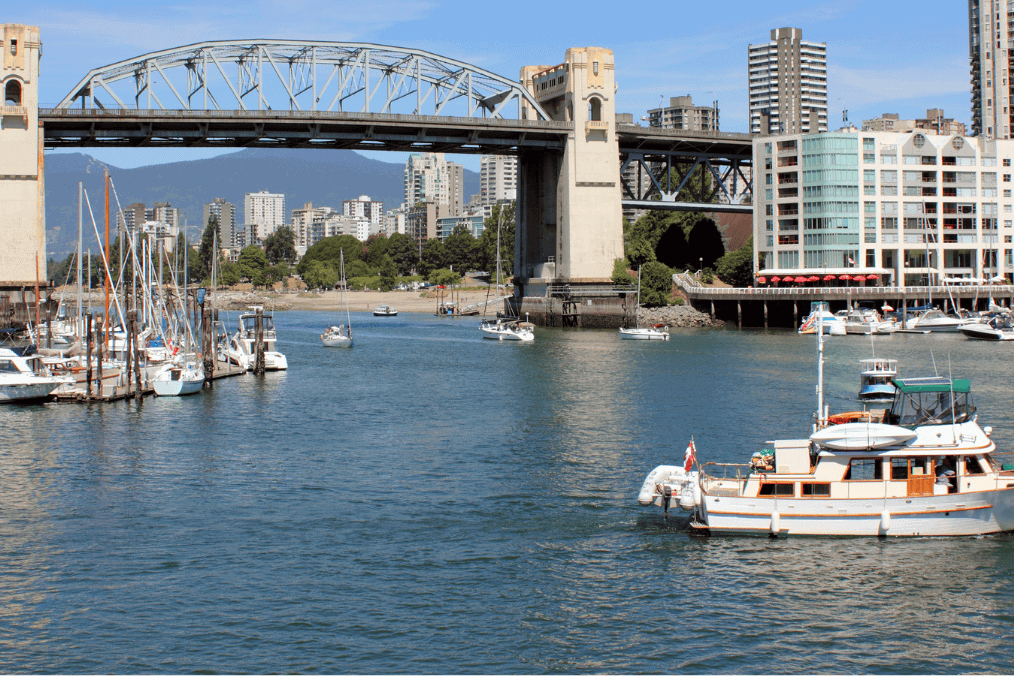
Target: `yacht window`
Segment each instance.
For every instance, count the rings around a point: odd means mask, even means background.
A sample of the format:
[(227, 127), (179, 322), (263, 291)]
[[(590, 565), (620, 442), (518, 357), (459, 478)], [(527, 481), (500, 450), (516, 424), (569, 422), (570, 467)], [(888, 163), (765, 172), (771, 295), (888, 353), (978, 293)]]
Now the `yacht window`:
[(926, 424), (937, 424), (966, 421), (974, 415), (976, 409), (972, 402), (970, 393), (955, 392), (953, 409), (951, 403), (951, 392), (915, 392), (905, 393), (898, 390), (891, 412), (891, 417), (898, 425), (911, 426)]
[(965, 459), (965, 475), (980, 474), (984, 473), (978, 458), (975, 456), (967, 456)]
[(830, 483), (801, 483), (801, 493), (803, 497), (825, 497), (830, 496)]
[(794, 483), (769, 483), (761, 484), (759, 495), (764, 496), (794, 496)]
[(880, 460), (875, 458), (855, 458), (850, 461), (849, 467), (845, 473), (844, 480), (849, 481), (858, 481), (883, 480), (882, 464)]
[(0, 363), (0, 372), (19, 372), (18, 368), (14, 364), (14, 363), (8, 360), (2, 360)]
[(906, 480), (908, 477), (908, 466), (909, 462), (908, 458), (891, 458), (891, 480)]

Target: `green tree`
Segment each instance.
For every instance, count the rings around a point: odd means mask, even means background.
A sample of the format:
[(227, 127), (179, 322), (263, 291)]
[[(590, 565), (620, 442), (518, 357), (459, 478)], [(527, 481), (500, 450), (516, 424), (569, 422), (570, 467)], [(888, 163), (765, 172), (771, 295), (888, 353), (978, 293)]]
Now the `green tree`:
[(641, 305), (648, 306), (662, 306), (670, 304), (672, 293), (673, 282), (672, 278), (673, 270), (664, 264), (656, 261), (645, 264), (641, 271)]
[(255, 285), (260, 286), (265, 283), (265, 271), (268, 266), (268, 262), (263, 250), (259, 247), (255, 245), (251, 245), (244, 248), (240, 253), (237, 263), (240, 276), (248, 279)]
[(379, 264), (380, 284), (381, 291), (390, 291), (395, 285), (397, 281), (397, 269), (394, 263), (390, 257), (385, 255)]
[(627, 285), (636, 283), (635, 279), (628, 271), (626, 264), (626, 260), (623, 258), (619, 258), (614, 261), (614, 269), (612, 275), (612, 280), (615, 285)]
[(283, 262), (291, 263), (295, 261), (296, 257), (295, 240), (295, 234), (291, 227), (287, 226), (283, 226), (268, 236), (265, 241), (264, 247), (264, 251), (268, 261), (273, 265)]
[(735, 287), (752, 287), (754, 279), (752, 235), (740, 249), (727, 253), (717, 260), (716, 273), (722, 281)]
[(219, 262), (218, 271), (218, 277), (217, 281), (220, 286), (231, 286), (240, 282), (241, 278), (238, 264), (224, 260)]
[(344, 251), (344, 258), (347, 266), (352, 260), (360, 260), (362, 256), (363, 243), (351, 235), (341, 235), (323, 239), (307, 249), (296, 268), (300, 275), (304, 274), (310, 263), (316, 260), (332, 265), (335, 269), (339, 269), (341, 252)]
[(464, 273), (476, 269), (476, 265), (478, 242), (471, 232), (470, 228), (464, 225), (457, 225), (444, 242), (445, 263), (455, 270)]
[(462, 277), (461, 273), (444, 268), (442, 269), (436, 269), (430, 272), (428, 279), (431, 284), (438, 285), (444, 285), (448, 286), (460, 283)]
[(418, 248), (415, 242), (411, 238), (404, 234), (400, 233), (396, 233), (391, 235), (388, 241), (388, 247), (386, 253), (394, 263), (400, 275), (405, 276), (410, 275), (418, 264), (419, 260)]
[[(215, 248), (221, 251), (221, 238), (219, 222), (215, 215), (210, 215), (208, 223), (203, 233), (197, 255), (197, 263), (194, 269), (195, 280), (206, 280), (210, 279), (211, 269)], [(217, 237), (217, 246), (215, 241)]]
[(373, 275), (373, 272), (370, 267), (366, 262), (359, 260), (354, 260), (350, 262), (346, 260), (345, 268), (346, 278), (349, 279), (355, 277), (369, 277)]
[(499, 224), (501, 270), (507, 276), (512, 275), (514, 262), (516, 203), (512, 201), (494, 205), (491, 216), (485, 219), (483, 232), (479, 240), (476, 265), (492, 274), (496, 272), (497, 232)]
[(432, 270), (443, 268), (446, 266), (444, 248), (439, 239), (434, 238), (426, 241), (423, 247), (422, 254), (418, 267), (420, 274), (427, 277)]
[(338, 271), (330, 265), (317, 260), (310, 264), (302, 275), (302, 279), (309, 289), (330, 288), (336, 286), (340, 280), (340, 276)]
[(387, 253), (390, 246), (390, 241), (384, 233), (370, 235), (365, 244), (366, 254), (364, 260), (368, 263), (371, 268), (379, 268), (384, 257)]

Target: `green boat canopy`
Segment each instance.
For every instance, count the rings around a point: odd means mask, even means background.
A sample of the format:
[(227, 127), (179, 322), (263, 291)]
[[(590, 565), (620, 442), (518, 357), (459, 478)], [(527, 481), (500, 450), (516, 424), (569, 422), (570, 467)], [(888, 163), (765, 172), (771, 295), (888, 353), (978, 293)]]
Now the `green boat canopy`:
[(943, 392), (966, 393), (970, 392), (970, 381), (966, 379), (957, 379), (952, 382), (948, 378), (938, 377), (928, 377), (926, 378), (916, 378), (896, 379), (892, 381), (896, 388), (901, 392), (906, 394), (917, 393)]

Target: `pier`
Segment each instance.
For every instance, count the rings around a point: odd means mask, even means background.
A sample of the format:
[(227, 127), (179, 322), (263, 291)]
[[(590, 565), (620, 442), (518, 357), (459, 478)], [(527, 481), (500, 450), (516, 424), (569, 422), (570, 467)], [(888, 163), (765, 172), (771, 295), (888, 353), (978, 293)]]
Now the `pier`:
[[(67, 403), (90, 403), (95, 402), (106, 403), (113, 402), (134, 398), (141, 398), (156, 394), (150, 384), (150, 377), (157, 366), (144, 367), (145, 375), (140, 390), (118, 382), (123, 379), (119, 376), (107, 380), (115, 380), (110, 384), (103, 382), (100, 392), (94, 392), (90, 394), (84, 389), (77, 389), (61, 392), (55, 392), (52, 396), (55, 401)], [(242, 375), (249, 372), (241, 367), (227, 362), (218, 361), (215, 365), (214, 372), (210, 375), (206, 372), (205, 388), (211, 387), (211, 383), (217, 380)]]
[(697, 310), (709, 314), (714, 319), (733, 322), (739, 327), (774, 327), (795, 328), (809, 314), (811, 302), (826, 301), (832, 313), (863, 301), (874, 301), (879, 308), (886, 304), (905, 314), (905, 308), (933, 304), (948, 312), (959, 309), (984, 310), (990, 301), (1010, 307), (1014, 304), (1014, 284), (994, 284), (897, 287), (893, 286), (738, 288), (702, 286), (692, 274), (680, 273), (673, 277), (678, 295)]

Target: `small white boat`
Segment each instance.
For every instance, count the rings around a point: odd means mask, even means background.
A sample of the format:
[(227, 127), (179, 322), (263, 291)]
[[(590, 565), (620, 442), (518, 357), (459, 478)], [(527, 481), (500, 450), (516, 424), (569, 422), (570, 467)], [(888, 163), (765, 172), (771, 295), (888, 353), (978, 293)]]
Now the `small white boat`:
[(483, 333), (483, 338), (492, 340), (529, 342), (534, 341), (534, 324), (527, 322), (521, 322), (515, 319), (505, 319), (499, 318), (495, 320), (485, 320), (481, 322), (480, 329)]
[(818, 324), (822, 324), (824, 335), (846, 335), (844, 320), (844, 316), (840, 316), (830, 313), (827, 302), (811, 302), (811, 312), (803, 321), (798, 331), (799, 334), (814, 334), (817, 330)]
[(45, 400), (58, 388), (67, 383), (67, 379), (41, 374), (42, 366), (41, 356), (24, 357), (7, 348), (0, 348), (0, 403), (19, 403)]
[(342, 297), (345, 302), (346, 308), (347, 324), (336, 326), (329, 326), (320, 337), (324, 347), (338, 347), (349, 348), (353, 347), (351, 320), (346, 292), (347, 287), (345, 275), (343, 248), (340, 253), (341, 276), (340, 285)]
[(810, 441), (822, 448), (844, 451), (866, 450), (883, 448), (889, 446), (899, 446), (917, 438), (918, 434), (911, 430), (893, 425), (871, 422), (868, 418), (867, 422), (854, 422), (829, 426), (810, 435)]
[(958, 330), (967, 337), (971, 339), (1001, 341), (1014, 340), (1014, 327), (1009, 313), (1002, 313), (990, 318), (984, 323), (969, 323), (959, 326)]
[[(247, 370), (252, 370), (255, 366), (255, 340), (256, 309), (263, 309), (254, 306), (253, 311), (241, 314), (239, 318), (239, 329), (231, 338), (224, 352), (230, 362)], [(265, 366), (265, 371), (287, 370), (287, 360), (285, 355), (275, 350), (276, 334), (273, 322), (273, 316), (269, 314), (262, 314), (263, 322), (263, 335)]]
[(639, 328), (639, 302), (641, 283), (641, 268), (639, 265), (638, 270), (638, 281), (635, 311), (635, 328), (629, 328), (621, 327), (619, 330), (621, 339), (636, 340), (661, 340), (665, 341), (669, 340), (670, 336), (668, 329), (664, 324), (657, 324), (644, 328)]
[(374, 316), (398, 316), (398, 310), (388, 305), (381, 305), (374, 308), (373, 313)]
[(860, 388), (858, 394), (858, 400), (869, 402), (886, 402), (893, 401), (895, 393), (895, 388), (892, 382), (897, 375), (897, 360), (872, 357), (874, 358), (860, 360)]
[(909, 318), (905, 324), (906, 329), (912, 331), (949, 332), (958, 331), (958, 327), (967, 322), (959, 317), (947, 315), (937, 309), (931, 309), (922, 312), (913, 318)]
[(152, 378), (152, 386), (156, 395), (161, 396), (184, 396), (199, 392), (202, 388), (205, 381), (205, 376), (202, 363), (197, 362), (195, 358), (190, 358), (180, 363), (171, 363), (161, 366)]

